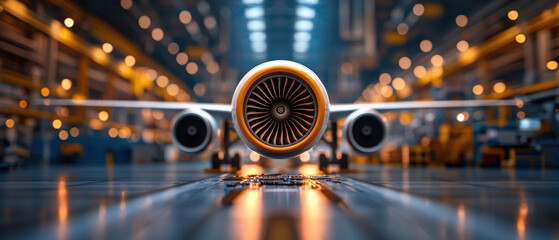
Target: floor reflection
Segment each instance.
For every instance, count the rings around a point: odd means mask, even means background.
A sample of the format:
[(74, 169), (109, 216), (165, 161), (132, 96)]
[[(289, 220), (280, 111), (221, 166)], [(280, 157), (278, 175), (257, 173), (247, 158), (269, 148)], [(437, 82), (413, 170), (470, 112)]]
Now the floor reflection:
[(68, 200), (66, 184), (66, 180), (64, 179), (60, 179), (58, 185), (58, 219), (59, 228), (58, 229), (58, 239), (63, 240), (61, 239), (66, 239), (66, 233), (67, 229), (66, 229), (68, 214)]
[(247, 240), (260, 239), (262, 227), (262, 191), (259, 189), (247, 189), (236, 198), (233, 203), (232, 215), (234, 220), (232, 227), (233, 239), (240, 239)]
[(327, 229), (328, 225), (327, 220), (330, 218), (328, 208), (329, 203), (325, 196), (317, 189), (313, 188), (309, 185), (300, 188), (301, 214), (300, 229), (301, 239), (305, 240), (320, 239), (325, 239), (328, 233)]

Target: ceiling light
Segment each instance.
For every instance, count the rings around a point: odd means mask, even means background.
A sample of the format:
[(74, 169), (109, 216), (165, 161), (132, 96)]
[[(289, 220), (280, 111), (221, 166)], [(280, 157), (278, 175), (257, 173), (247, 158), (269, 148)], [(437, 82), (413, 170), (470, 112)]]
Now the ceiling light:
[(264, 16), (264, 9), (261, 7), (252, 7), (245, 10), (245, 17), (249, 19), (260, 18)]
[(250, 41), (255, 42), (264, 42), (266, 39), (266, 34), (263, 32), (253, 32), (249, 34), (249, 37)]
[(248, 30), (253, 31), (262, 31), (266, 29), (265, 24), (263, 20), (252, 20), (248, 22), (247, 25)]
[(313, 23), (311, 21), (307, 20), (299, 20), (295, 22), (295, 30), (300, 31), (309, 31), (313, 29)]
[(308, 32), (296, 32), (294, 35), (294, 40), (298, 42), (302, 42), (306, 41), (306, 42), (310, 41), (312, 37), (310, 33)]
[(299, 6), (301, 7), (297, 7), (296, 12), (296, 14), (298, 17), (310, 19), (315, 17), (316, 13), (314, 9), (307, 7), (303, 6)]

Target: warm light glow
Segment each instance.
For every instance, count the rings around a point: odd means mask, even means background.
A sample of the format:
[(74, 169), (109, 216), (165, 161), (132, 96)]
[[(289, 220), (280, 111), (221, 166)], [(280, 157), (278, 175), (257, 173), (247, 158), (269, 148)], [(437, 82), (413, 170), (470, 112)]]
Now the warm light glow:
[(469, 46), (468, 42), (464, 40), (462, 40), (457, 43), (456, 48), (461, 52), (466, 52), (464, 51), (468, 50)]
[(506, 90), (506, 86), (505, 83), (501, 82), (498, 82), (494, 84), (493, 87), (494, 92), (498, 93), (502, 93)]
[(341, 70), (342, 74), (347, 75), (348, 75), (352, 74), (353, 70), (353, 64), (349, 62), (346, 62), (341, 65)]
[(190, 23), (192, 19), (192, 17), (189, 11), (185, 10), (182, 10), (179, 15), (179, 19), (181, 23), (186, 24)]
[(40, 90), (41, 95), (44, 97), (48, 97), (50, 93), (50, 90), (48, 88), (44, 87)]
[(407, 57), (401, 57), (399, 60), (399, 64), (400, 68), (403, 68), (401, 69), (406, 70), (410, 68), (411, 66), (411, 59)]
[(143, 29), (148, 29), (150, 27), (151, 23), (151, 21), (149, 17), (144, 15), (140, 17), (138, 21), (139, 26)]
[(431, 51), (433, 46), (431, 41), (429, 40), (424, 40), (420, 42), (420, 47), (421, 51), (422, 51), (426, 53)]
[(112, 138), (116, 138), (118, 135), (118, 130), (115, 128), (110, 128), (108, 131), (109, 136)]
[[(327, 234), (330, 229), (329, 228), (328, 222), (336, 217), (332, 216), (334, 212), (330, 210), (330, 200), (318, 189), (312, 189), (310, 186), (315, 184), (311, 182), (300, 191), (299, 190), (300, 206), (300, 214), (301, 214), (298, 228), (300, 231), (301, 239), (319, 239), (331, 237), (331, 236)], [(317, 234), (322, 233), (324, 234)]]
[(390, 85), (386, 85), (381, 88), (380, 92), (383, 97), (388, 98), (392, 96), (393, 95), (393, 91), (392, 87), (388, 86)]
[(421, 78), (425, 76), (426, 74), (426, 68), (420, 65), (419, 65), (415, 67), (413, 71), (415, 76), (418, 78)]
[(177, 63), (181, 65), (185, 65), (188, 61), (189, 59), (187, 54), (183, 52), (181, 52), (176, 55), (176, 59)]
[(109, 113), (106, 111), (100, 111), (98, 115), (99, 120), (103, 121), (107, 121), (109, 117)]
[(192, 75), (196, 74), (198, 70), (198, 66), (195, 62), (191, 62), (187, 64), (186, 69), (187, 72)]
[(59, 180), (58, 189), (58, 195), (57, 199), (59, 204), (58, 209), (58, 219), (61, 224), (65, 224), (68, 216), (67, 194), (66, 183), (64, 179), (60, 179), (62, 180)]
[(298, 173), (305, 176), (315, 176), (320, 174), (320, 170), (317, 164), (302, 164), (298, 169)]
[(528, 212), (528, 207), (526, 203), (521, 203), (520, 207), (519, 208), (519, 215), (517, 221), (517, 230), (519, 238), (520, 239), (525, 239), (526, 224), (526, 220)]
[(243, 164), (240, 171), (238, 174), (241, 176), (260, 175), (264, 174), (264, 171), (262, 167), (256, 164)]
[(89, 127), (96, 130), (101, 130), (103, 127), (103, 122), (97, 119), (91, 119), (89, 123)]
[(397, 31), (400, 35), (404, 35), (408, 33), (409, 29), (409, 26), (408, 25), (404, 23), (400, 23), (397, 27)]
[(124, 61), (127, 66), (131, 67), (135, 65), (136, 61), (135, 57), (131, 56), (133, 55), (129, 55), (125, 57)]
[(10, 128), (14, 127), (15, 123), (13, 119), (7, 119), (4, 124), (6, 124), (4, 125), (8, 128)]
[(153, 69), (149, 69), (145, 71), (145, 73), (149, 80), (154, 81), (157, 77), (158, 76), (157, 71), (156, 71)]
[(459, 122), (464, 122), (465, 120), (465, 115), (463, 113), (459, 113), (456, 118)]
[(461, 27), (465, 27), (466, 26), (468, 22), (468, 18), (464, 15), (458, 15), (455, 20), (457, 25), (457, 26)]
[[(258, 239), (262, 238), (263, 221), (263, 205), (262, 192), (259, 188), (253, 189), (249, 189), (244, 191), (233, 200), (232, 209), (231, 208), (232, 217), (236, 221), (232, 221), (233, 225), (232, 230), (229, 237), (233, 239)], [(243, 165), (243, 170), (246, 165)]]
[(219, 71), (219, 67), (218, 63), (217, 63), (213, 61), (212, 61), (208, 63), (206, 67), (207, 72), (211, 74), (215, 74)]
[(76, 127), (72, 127), (69, 132), (71, 133), (69, 134), (73, 137), (75, 137), (79, 136), (79, 129)]
[(106, 53), (111, 53), (113, 51), (113, 47), (112, 44), (108, 43), (104, 43), (102, 46), (103, 51)]
[(547, 61), (546, 67), (550, 70), (556, 70), (558, 67), (558, 62), (553, 60), (548, 62)]
[(166, 87), (168, 85), (169, 81), (169, 80), (166, 76), (162, 75), (161, 74), (158, 78), (157, 76), (156, 82), (157, 86), (161, 87), (162, 88)]
[(69, 28), (73, 27), (74, 23), (74, 20), (71, 18), (66, 18), (64, 21), (64, 25)]
[(202, 83), (199, 83), (195, 84), (195, 85), (193, 89), (195, 94), (200, 97), (205, 95), (206, 90), (206, 86)]
[(516, 115), (518, 119), (522, 119), (525, 118), (526, 115), (525, 112), (521, 111), (518, 111)]
[(120, 4), (122, 8), (127, 10), (131, 8), (133, 4), (132, 1), (133, 0), (121, 0), (120, 3)]
[(419, 3), (417, 4), (415, 4), (412, 10), (415, 15), (418, 16), (422, 16), (424, 13), (425, 9), (423, 5), (424, 4)]
[(510, 20), (514, 20), (513, 21), (518, 19), (519, 14), (516, 10), (512, 10), (508, 12), (507, 16)]
[(436, 67), (442, 67), (444, 63), (444, 60), (442, 56), (440, 55), (433, 55), (431, 58), (431, 64)]
[(168, 52), (173, 55), (177, 54), (179, 52), (180, 48), (178, 44), (174, 42), (173, 42), (168, 45)]
[(27, 108), (28, 105), (27, 101), (23, 100), (20, 100), (19, 103), (20, 108), (24, 109)]
[(61, 120), (57, 119), (55, 119), (54, 121), (53, 119), (52, 126), (55, 129), (60, 129), (62, 127), (62, 123)]
[(300, 157), (301, 162), (308, 162), (310, 159), (310, 154), (307, 152), (305, 152), (301, 154)]
[(69, 90), (72, 86), (72, 81), (66, 78), (62, 80), (61, 83), (61, 87), (65, 90)]
[(63, 141), (67, 140), (69, 136), (68, 132), (65, 130), (61, 130), (59, 133), (59, 138)]
[(517, 34), (515, 38), (516, 42), (520, 43), (524, 43), (526, 40), (526, 36), (523, 34)]
[(129, 138), (130, 137), (132, 133), (130, 128), (128, 127), (122, 127), (119, 131), (118, 136), (123, 139)]
[(153, 39), (156, 41), (161, 41), (163, 39), (164, 35), (163, 30), (159, 28), (154, 28), (156, 29), (153, 29), (151, 34)]
[(384, 84), (382, 85), (386, 85), (390, 84), (391, 80), (391, 78), (390, 74), (386, 73), (382, 73), (381, 75), (380, 73), (379, 79), (379, 83)]
[(395, 90), (401, 90), (405, 88), (406, 84), (405, 80), (402, 78), (398, 77), (393, 80), (392, 85), (393, 86)]
[(169, 84), (166, 89), (168, 94), (169, 94), (169, 95), (174, 97), (175, 96), (179, 93), (179, 87), (175, 84)]
[(258, 162), (260, 159), (260, 155), (257, 153), (253, 151), (252, 151), (249, 156), (249, 159), (253, 162)]
[(472, 88), (472, 92), (476, 95), (480, 95), (483, 94), (484, 90), (483, 86), (479, 84), (477, 85), (476, 85)]

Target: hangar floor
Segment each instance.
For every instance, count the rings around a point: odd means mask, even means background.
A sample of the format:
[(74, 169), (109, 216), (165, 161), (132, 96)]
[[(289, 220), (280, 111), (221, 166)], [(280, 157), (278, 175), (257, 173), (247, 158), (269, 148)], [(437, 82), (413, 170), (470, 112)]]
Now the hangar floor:
[[(257, 178), (239, 178), (229, 174), (209, 174), (201, 171), (208, 163), (188, 163), (190, 164), (100, 167), (55, 167), (14, 170), (0, 174), (0, 239), (117, 239), (121, 238), (146, 239), (185, 238), (208, 239), (290, 239), (360, 239), (383, 238), (412, 239), (559, 239), (559, 171), (546, 169), (538, 170), (465, 169), (440, 168), (360, 167), (356, 173), (307, 178), (296, 176), (279, 175)], [(246, 165), (245, 171), (255, 166)]]

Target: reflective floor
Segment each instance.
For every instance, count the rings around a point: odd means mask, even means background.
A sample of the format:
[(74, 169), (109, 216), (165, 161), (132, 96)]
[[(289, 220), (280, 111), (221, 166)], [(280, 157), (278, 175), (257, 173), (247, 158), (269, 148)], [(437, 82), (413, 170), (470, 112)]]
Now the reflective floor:
[[(264, 177), (237, 177), (232, 174), (218, 174), (202, 173), (208, 163), (187, 163), (189, 164), (100, 167), (77, 166), (22, 169), (0, 173), (0, 239), (166, 239), (363, 239), (380, 238), (403, 239), (559, 239), (559, 170), (518, 170), (445, 168), (355, 167), (358, 173), (332, 175), (317, 177), (299, 176), (316, 173), (316, 166), (307, 165), (286, 175), (275, 175)], [(241, 174), (263, 173), (262, 169), (256, 166), (246, 165)], [(266, 170), (270, 174), (276, 170)]]

